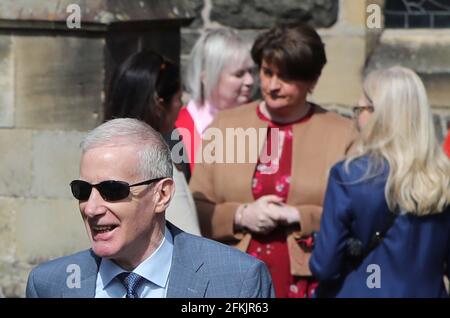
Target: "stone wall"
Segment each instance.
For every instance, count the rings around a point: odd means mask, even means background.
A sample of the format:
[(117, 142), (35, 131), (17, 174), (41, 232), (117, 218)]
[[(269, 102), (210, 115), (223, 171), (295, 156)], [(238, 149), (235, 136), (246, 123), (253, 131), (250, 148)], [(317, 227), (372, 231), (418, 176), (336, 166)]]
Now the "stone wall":
[(68, 254), (89, 246), (78, 209), (77, 202), (73, 200), (68, 183), (78, 177), (79, 145), (84, 131), (96, 127), (102, 106), (103, 72), (103, 40), (99, 38), (62, 36), (43, 32), (38, 35), (21, 32), (0, 35), (0, 140), (2, 152), (0, 168), (0, 291), (7, 297), (23, 296), (27, 276), (31, 267), (47, 259)]

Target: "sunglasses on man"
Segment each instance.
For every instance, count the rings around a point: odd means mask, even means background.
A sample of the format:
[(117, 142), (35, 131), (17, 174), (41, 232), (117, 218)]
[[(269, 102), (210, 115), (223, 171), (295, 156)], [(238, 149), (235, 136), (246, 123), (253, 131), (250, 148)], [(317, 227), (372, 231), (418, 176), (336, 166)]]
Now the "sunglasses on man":
[(74, 197), (78, 200), (82, 201), (86, 201), (89, 199), (92, 189), (92, 188), (96, 188), (99, 192), (102, 197), (105, 201), (117, 201), (122, 200), (128, 197), (130, 192), (130, 188), (142, 185), (147, 185), (166, 178), (161, 177), (160, 178), (156, 178), (137, 183), (131, 185), (126, 182), (122, 181), (109, 180), (103, 181), (97, 184), (91, 184), (88, 182), (81, 180), (75, 180), (70, 183), (71, 190)]

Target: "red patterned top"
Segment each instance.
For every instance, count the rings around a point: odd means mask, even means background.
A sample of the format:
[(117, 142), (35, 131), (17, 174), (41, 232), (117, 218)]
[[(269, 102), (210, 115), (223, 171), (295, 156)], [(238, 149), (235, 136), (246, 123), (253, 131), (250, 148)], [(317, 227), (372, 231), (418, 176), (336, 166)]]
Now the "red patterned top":
[[(287, 201), (290, 185), (291, 171), (293, 148), (293, 125), (307, 121), (311, 116), (314, 111), (311, 111), (304, 117), (294, 122), (285, 124), (279, 124), (272, 121), (263, 115), (258, 106), (257, 111), (258, 116), (263, 120), (269, 122), (267, 139), (263, 148), (262, 154), (269, 156), (271, 160), (267, 163), (263, 163), (260, 155), (255, 171), (252, 182), (252, 190), (255, 201), (262, 196), (274, 194), (284, 199), (283, 202)], [(283, 298), (288, 298), (309, 297), (317, 284), (309, 279), (304, 279), (290, 275), (290, 266), (288, 250), (285, 231), (283, 227), (277, 227), (274, 231), (265, 235), (254, 235), (247, 250), (247, 253), (265, 262), (268, 267), (271, 274), (275, 289), (276, 297)], [(279, 132), (274, 139), (270, 138), (271, 130), (278, 127)]]

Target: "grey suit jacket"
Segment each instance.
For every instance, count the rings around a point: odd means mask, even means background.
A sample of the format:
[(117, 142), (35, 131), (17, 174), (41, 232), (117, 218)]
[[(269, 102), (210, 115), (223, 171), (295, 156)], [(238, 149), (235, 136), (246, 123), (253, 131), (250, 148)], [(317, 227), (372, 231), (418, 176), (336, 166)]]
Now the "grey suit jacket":
[[(274, 292), (270, 275), (264, 263), (236, 249), (211, 240), (185, 233), (170, 223), (166, 223), (174, 238), (174, 247), (172, 265), (169, 275), (169, 283), (167, 293), (167, 298), (263, 298), (274, 297)], [(28, 278), (26, 293), (27, 297), (59, 298), (66, 297), (76, 298), (81, 297), (90, 298), (95, 296), (96, 281), (100, 259), (90, 249), (68, 256), (59, 258), (42, 264), (32, 270)], [(79, 281), (75, 279), (79, 272)]]

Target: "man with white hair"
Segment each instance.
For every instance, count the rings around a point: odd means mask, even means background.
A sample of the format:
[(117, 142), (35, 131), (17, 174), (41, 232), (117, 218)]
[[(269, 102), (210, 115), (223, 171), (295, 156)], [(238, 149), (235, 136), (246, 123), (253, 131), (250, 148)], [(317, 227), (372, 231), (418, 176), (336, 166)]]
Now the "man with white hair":
[[(172, 163), (169, 149), (159, 134), (145, 123), (134, 119), (125, 118), (108, 121), (90, 132), (83, 140), (79, 180), (72, 181), (70, 185), (73, 195), (79, 202), (80, 211), (92, 245), (91, 249), (42, 264), (30, 273), (26, 291), (27, 297), (68, 297), (125, 298), (202, 297), (273, 297), (272, 281), (267, 269), (262, 262), (235, 249), (207, 239), (185, 233), (165, 220), (165, 212), (174, 193), (174, 183), (172, 179)], [(79, 274), (78, 281), (74, 274)]]

